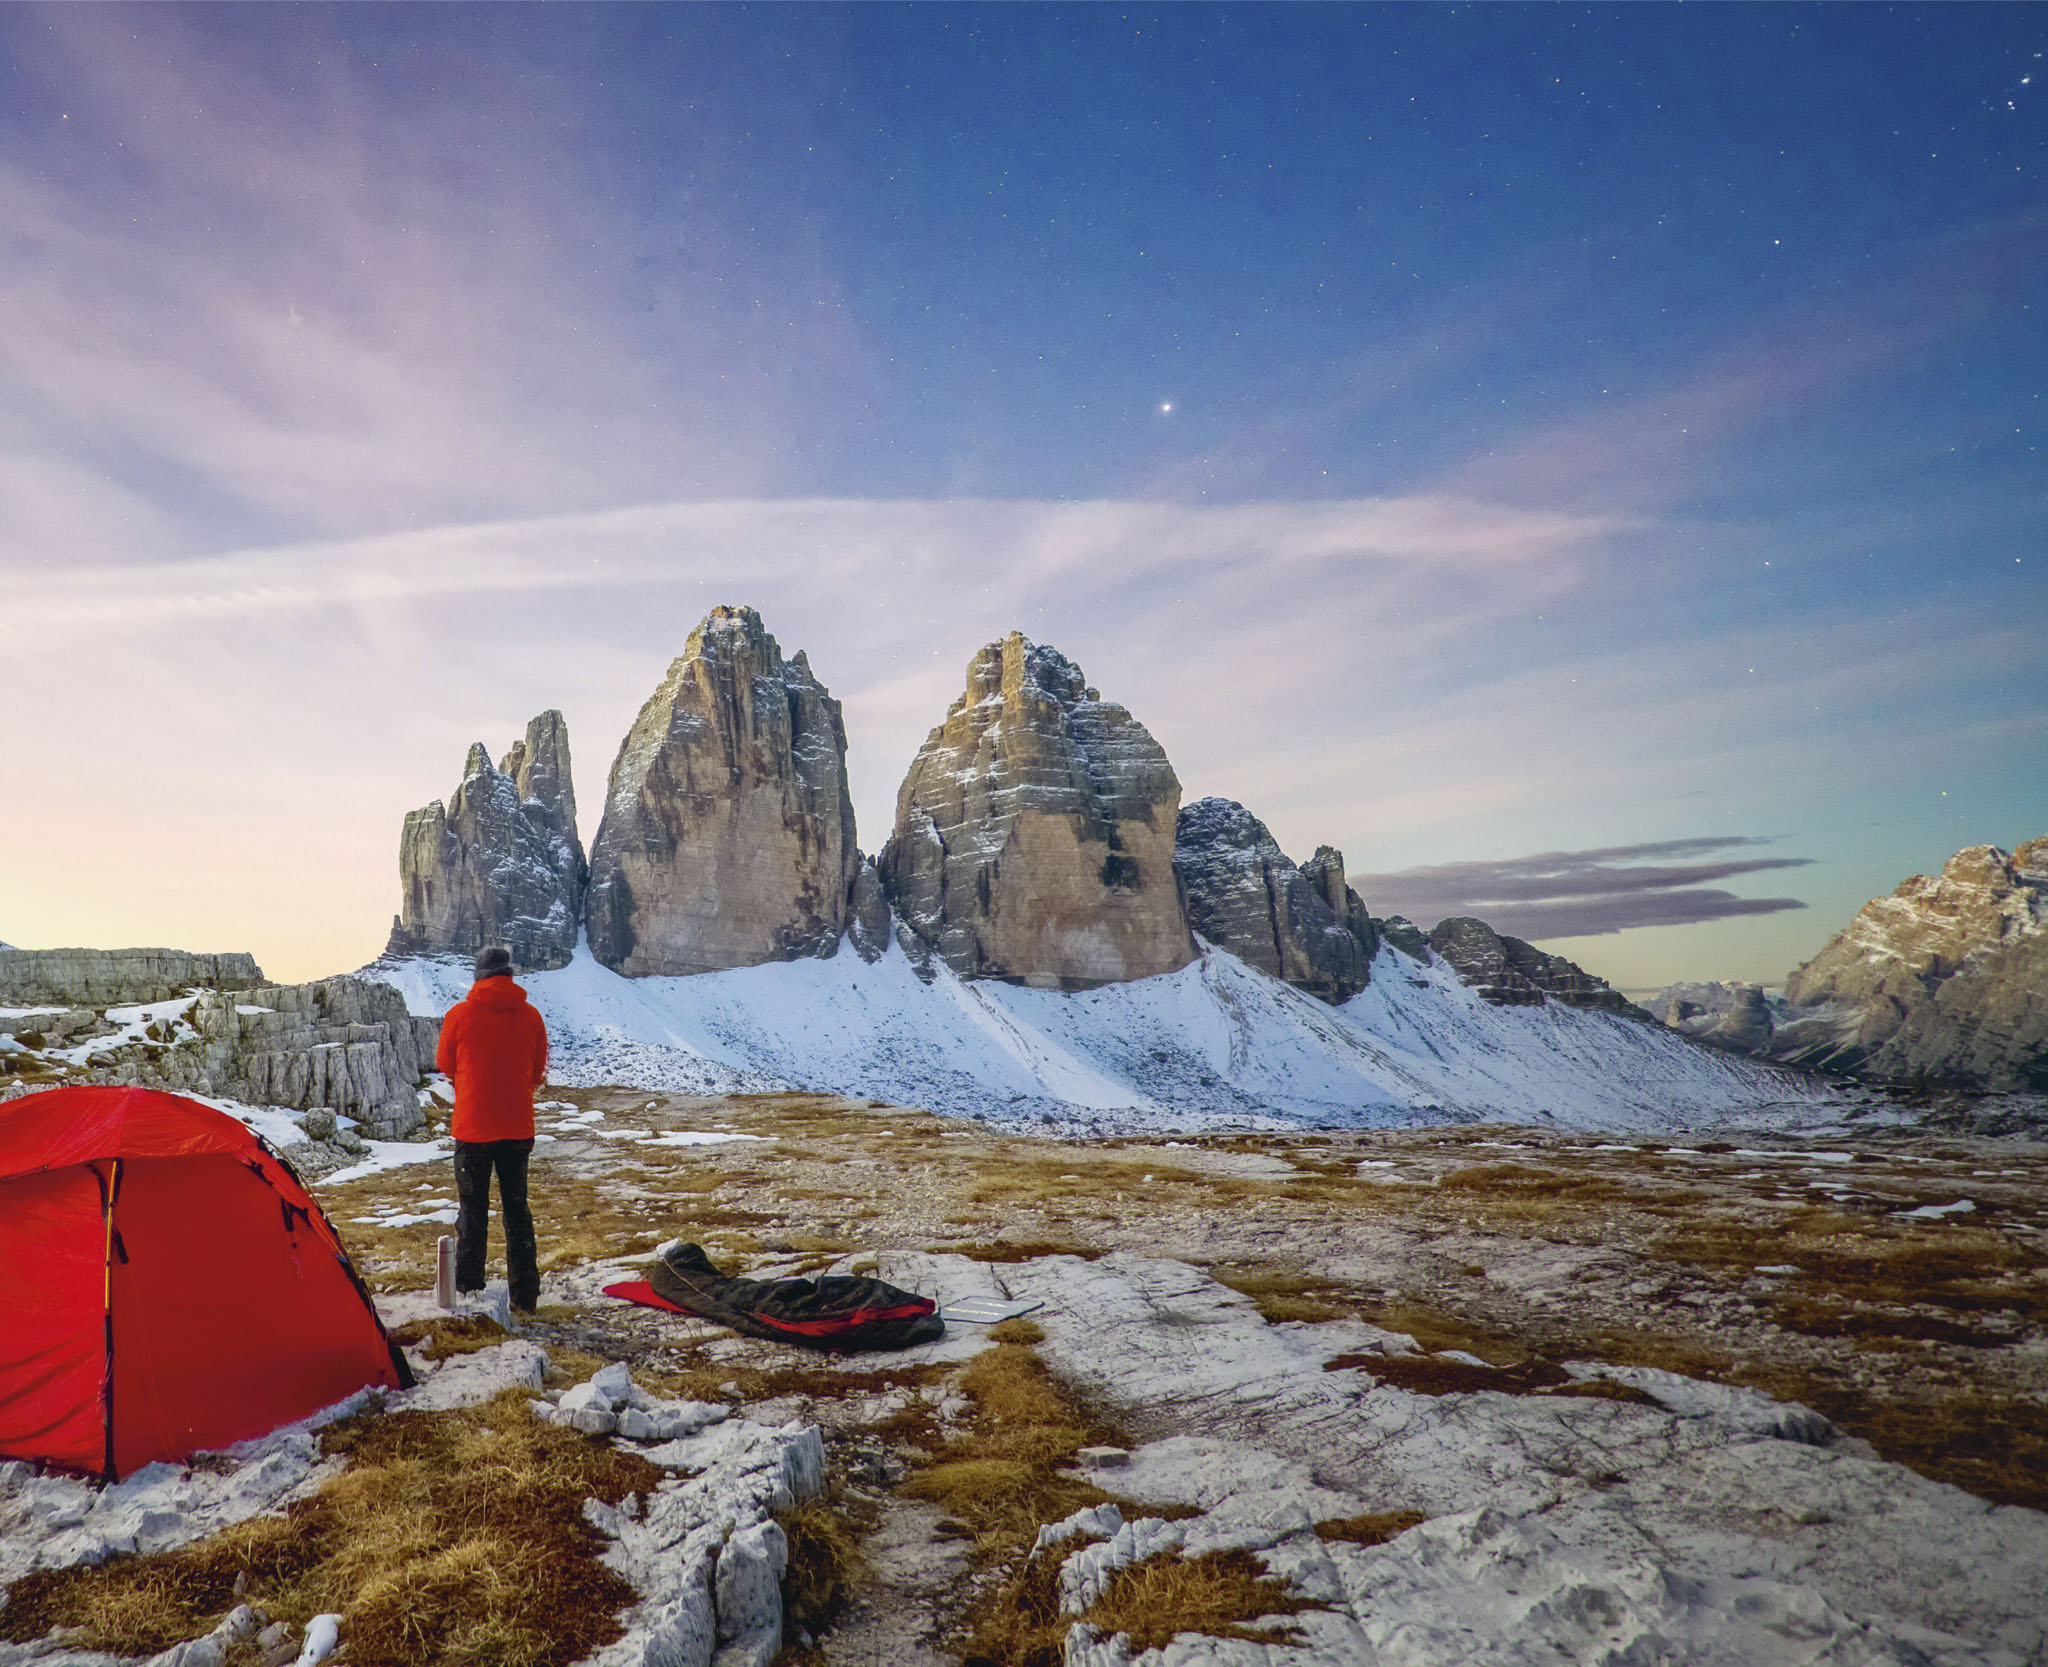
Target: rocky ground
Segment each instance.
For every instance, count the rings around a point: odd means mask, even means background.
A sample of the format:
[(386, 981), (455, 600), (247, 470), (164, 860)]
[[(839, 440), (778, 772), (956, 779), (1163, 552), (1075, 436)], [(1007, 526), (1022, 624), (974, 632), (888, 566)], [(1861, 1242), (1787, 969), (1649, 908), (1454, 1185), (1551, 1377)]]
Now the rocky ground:
[[(1892, 1133), (1848, 1147), (1557, 1138), (1514, 1128), (1068, 1143), (1016, 1138), (898, 1108), (795, 1095), (703, 1099), (592, 1089), (551, 1101), (533, 1175), (548, 1286), (531, 1337), (580, 1370), (618, 1359), (662, 1393), (722, 1395), (756, 1423), (809, 1422), (825, 1430), (835, 1504), (866, 1548), (846, 1591), (791, 1614), (792, 1658), (843, 1663), (1064, 1660), (1108, 1667), (1150, 1640), (1131, 1572), (1220, 1578), (1249, 1552), (1251, 1585), (1157, 1661), (1623, 1660), (1631, 1647), (1685, 1660), (2048, 1661), (2048, 1245), (2048, 1148), (2025, 1140)], [(698, 1240), (737, 1271), (864, 1267), (932, 1295), (999, 1294), (1042, 1304), (1018, 1332), (956, 1325), (948, 1343), (902, 1356), (824, 1362), (604, 1299), (598, 1290), (672, 1235)], [(321, 1189), (374, 1286), (418, 1287), (453, 1199), (445, 1170), (402, 1167)], [(977, 1360), (1046, 1378), (1067, 1412), (1024, 1411)], [(1034, 1557), (1036, 1529), (1107, 1501), (1118, 1510)], [(1035, 1461), (1006, 1416), (1052, 1455)], [(1208, 1613), (1183, 1593), (1166, 1614)]]
[[(1848, 1143), (1564, 1137), (1512, 1127), (1089, 1141), (1024, 1138), (878, 1103), (794, 1094), (694, 1098), (615, 1088), (552, 1091), (532, 1174), (546, 1282), (539, 1316), (448, 1320), (422, 1294), (454, 1209), (450, 1174), (432, 1146), (380, 1144), (316, 1188), (426, 1380), (385, 1407), (96, 1494), (76, 1482), (0, 1473), (0, 1661), (114, 1662), (191, 1638), (178, 1667), (289, 1661), (337, 1614), (342, 1661), (688, 1662), (693, 1667), (1091, 1667), (1445, 1662), (2048, 1663), (2048, 1146), (2026, 1136), (1880, 1131)], [(892, 1356), (816, 1357), (605, 1297), (677, 1235), (751, 1274), (866, 1269), (943, 1301), (995, 1298), (1031, 1312)], [(443, 1564), (525, 1556), (565, 1594), (534, 1605)], [(481, 1553), (465, 1537), (486, 1518), (511, 1538)], [(30, 1570), (93, 1564), (68, 1587)]]

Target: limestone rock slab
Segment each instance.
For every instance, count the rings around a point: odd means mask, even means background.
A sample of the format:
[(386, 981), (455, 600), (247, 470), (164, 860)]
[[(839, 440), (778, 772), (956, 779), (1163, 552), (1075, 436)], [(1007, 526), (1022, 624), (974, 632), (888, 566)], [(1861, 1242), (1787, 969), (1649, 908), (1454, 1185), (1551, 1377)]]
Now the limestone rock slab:
[(59, 1002), (71, 1007), (97, 1007), (168, 1000), (195, 988), (237, 990), (261, 984), (264, 976), (251, 955), (244, 953), (206, 954), (159, 948), (105, 950), (73, 948), (38, 950), (0, 948), (0, 1004), (10, 1007)]
[(1080, 989), (1177, 970), (1195, 956), (1172, 863), (1180, 784), (1157, 741), (1124, 707), (1103, 700), (1066, 656), (1015, 634), (978, 651), (969, 665), (966, 690), (926, 739), (900, 789), (894, 830), (878, 861), (885, 889), (908, 933), (962, 977), (1002, 979), (1041, 987)]
[(860, 865), (845, 769), (845, 734), (840, 705), (812, 672), (804, 652), (787, 660), (753, 608), (719, 606), (695, 630), (625, 737), (612, 767), (604, 815), (593, 846), (586, 908), (591, 952), (626, 976), (683, 975), (835, 953)]
[(440, 1020), (410, 1015), (402, 995), (388, 985), (344, 975), (296, 986), (269, 986), (200, 996), (184, 1014), (197, 1037), (172, 1047), (138, 1043), (109, 1050), (104, 1080), (224, 1096), (248, 1103), (306, 1110), (319, 1107), (354, 1119), (374, 1138), (404, 1139), (418, 1132), (425, 1122), (417, 1091), (433, 1067)]

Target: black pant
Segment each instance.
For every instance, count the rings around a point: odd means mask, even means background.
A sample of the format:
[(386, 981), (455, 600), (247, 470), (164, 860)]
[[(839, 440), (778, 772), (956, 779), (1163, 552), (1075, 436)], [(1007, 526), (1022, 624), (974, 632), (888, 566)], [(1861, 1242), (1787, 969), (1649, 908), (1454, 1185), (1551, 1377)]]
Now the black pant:
[(516, 1308), (530, 1311), (537, 1305), (539, 1290), (536, 1238), (527, 1196), (527, 1170), (533, 1139), (455, 1143), (454, 1164), (458, 1202), (455, 1283), (459, 1291), (478, 1291), (484, 1289), (490, 1182), (494, 1168), (498, 1179), (500, 1211), (504, 1228), (511, 1303)]

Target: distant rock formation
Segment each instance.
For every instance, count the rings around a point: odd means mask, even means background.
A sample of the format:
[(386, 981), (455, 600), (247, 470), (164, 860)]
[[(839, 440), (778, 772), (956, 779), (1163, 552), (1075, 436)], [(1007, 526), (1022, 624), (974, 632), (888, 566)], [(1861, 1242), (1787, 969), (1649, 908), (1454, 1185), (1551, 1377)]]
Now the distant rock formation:
[(1180, 784), (1158, 743), (1124, 707), (1103, 701), (1076, 666), (1057, 651), (1014, 634), (977, 652), (968, 669), (966, 691), (926, 739), (900, 789), (894, 831), (877, 860), (884, 887), (908, 933), (962, 977), (1003, 979), (1042, 987), (1078, 989), (1175, 970), (1193, 960), (1194, 950), (1172, 864)]
[(1405, 917), (1397, 915), (1380, 919), (1373, 919), (1370, 924), (1378, 940), (1415, 960), (1426, 962), (1432, 958), (1427, 935)]
[(718, 607), (695, 630), (625, 737), (613, 765), (602, 823), (592, 847), (586, 909), (590, 947), (599, 961), (628, 976), (693, 974), (836, 952), (859, 868), (840, 705), (814, 676), (802, 651), (787, 662), (753, 608)]
[(861, 853), (856, 875), (849, 892), (847, 923), (848, 940), (864, 962), (875, 963), (886, 953), (891, 938), (892, 915), (875, 861)]
[(1471, 917), (1452, 917), (1440, 922), (1429, 934), (1428, 943), (1483, 999), (1495, 1005), (1539, 1005), (1548, 998), (1578, 1008), (1599, 1009), (1647, 1021), (1651, 1017), (1607, 984), (1563, 957), (1550, 955), (1519, 939), (1499, 934), (1483, 922)]
[(1345, 884), (1342, 855), (1325, 845), (1305, 868), (1297, 868), (1283, 853), (1262, 821), (1235, 801), (1211, 796), (1180, 809), (1173, 863), (1185, 890), (1188, 923), (1195, 932), (1259, 969), (1337, 1005), (1368, 984), (1370, 960), (1377, 941), (1362, 903)]
[(180, 996), (196, 988), (238, 990), (261, 984), (264, 976), (251, 955), (245, 953), (205, 954), (158, 948), (103, 950), (74, 948), (42, 950), (0, 949), (0, 1006), (23, 1006), (53, 1003), (82, 1007), (153, 1002)]
[(1775, 1027), (1771, 1009), (1763, 989), (1756, 985), (1738, 985), (1727, 1009), (1714, 1024), (1701, 1033), (1704, 1040), (1742, 1052), (1761, 1052), (1769, 1049)]
[(199, 1064), (213, 1092), (250, 1103), (305, 1109), (321, 1107), (358, 1120), (373, 1139), (405, 1139), (417, 1133), (425, 1121), (416, 1090), (433, 1068), (441, 1020), (409, 1016), (403, 996), (387, 986), (344, 975), (302, 985), (258, 988), (235, 997), (203, 996), (187, 1017), (200, 1036)]
[(1319, 892), (1335, 918), (1343, 922), (1362, 947), (1368, 963), (1377, 952), (1380, 934), (1358, 893), (1348, 885), (1342, 852), (1326, 845), (1318, 847), (1309, 861), (1301, 865), (1301, 872)]
[(1767, 1052), (1776, 1026), (1781, 1021), (1785, 1005), (1759, 985), (1710, 981), (1677, 983), (1661, 989), (1648, 999), (1645, 1008), (1669, 1027), (1702, 1041), (1743, 1053)]
[(1949, 859), (1938, 877), (1914, 876), (1888, 897), (1872, 901), (1812, 959), (1787, 977), (1783, 1013), (1768, 1046), (1772, 1059), (1895, 1082), (2048, 1093), (2048, 835), (2010, 853), (1991, 845), (1967, 848)]
[(446, 807), (438, 800), (406, 816), (399, 847), (402, 904), (387, 944), (386, 955), (471, 954), (488, 944), (504, 944), (521, 973), (568, 965), (574, 953), (588, 868), (577, 833), (567, 727), (559, 710), (538, 715), (495, 768), (481, 743), (471, 745), (461, 783)]

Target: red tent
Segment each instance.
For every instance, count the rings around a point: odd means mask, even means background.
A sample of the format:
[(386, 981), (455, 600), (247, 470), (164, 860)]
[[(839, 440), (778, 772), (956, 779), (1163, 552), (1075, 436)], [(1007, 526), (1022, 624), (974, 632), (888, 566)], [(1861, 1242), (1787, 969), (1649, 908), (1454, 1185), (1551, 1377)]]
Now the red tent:
[(188, 1098), (150, 1089), (79, 1087), (35, 1093), (0, 1106), (0, 1454), (114, 1480), (157, 1458), (175, 1461), (267, 1432), (371, 1385), (397, 1386), (411, 1379), (332, 1227), (288, 1166), (244, 1124)]

